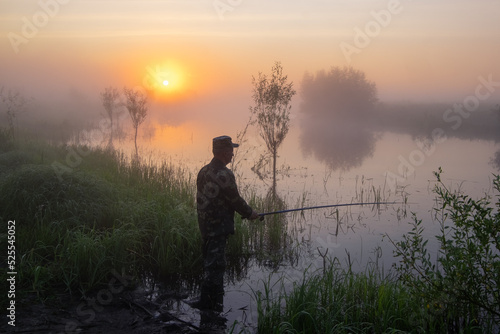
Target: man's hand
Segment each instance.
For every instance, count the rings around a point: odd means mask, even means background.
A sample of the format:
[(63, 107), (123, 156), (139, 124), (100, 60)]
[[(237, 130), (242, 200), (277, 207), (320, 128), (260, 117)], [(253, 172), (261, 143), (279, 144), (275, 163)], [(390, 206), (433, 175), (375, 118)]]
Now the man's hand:
[(254, 220), (259, 218), (259, 214), (254, 210), (253, 210), (251, 215), (249, 215), (251, 216), (247, 218), (250, 220)]

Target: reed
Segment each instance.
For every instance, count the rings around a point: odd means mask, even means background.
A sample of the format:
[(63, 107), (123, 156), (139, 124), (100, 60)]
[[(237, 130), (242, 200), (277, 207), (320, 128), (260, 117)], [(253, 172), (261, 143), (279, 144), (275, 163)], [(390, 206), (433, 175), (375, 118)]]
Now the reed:
[(374, 266), (370, 267), (363, 273), (355, 273), (348, 269), (341, 269), (335, 261), (330, 261), (328, 267), (312, 273), (306, 271), (300, 282), (287, 282), (285, 277), (279, 281), (279, 286), (269, 286), (269, 281), (264, 284), (263, 292), (255, 292), (258, 314), (258, 333), (388, 333), (407, 332), (424, 333), (424, 323), (419, 317), (420, 311), (414, 302), (415, 298), (407, 293), (403, 286), (390, 276), (383, 276)]
[[(140, 278), (146, 275), (166, 275), (173, 272), (178, 273), (195, 272), (201, 268), (199, 262), (201, 247), (195, 211), (194, 197), (195, 191), (190, 175), (180, 168), (166, 163), (155, 165), (150, 162), (130, 162), (121, 153), (98, 148), (58, 146), (47, 144), (24, 142), (9, 146), (9, 151), (0, 152), (0, 197), (2, 218), (15, 219), (17, 228), (16, 248), (17, 252), (20, 291), (36, 292), (41, 297), (50, 295), (53, 289), (63, 288), (69, 291), (87, 291), (106, 283), (112, 271), (124, 269)], [(81, 160), (66, 169), (64, 173), (58, 175), (51, 164), (55, 162), (66, 165), (68, 152), (86, 152), (80, 156)]]
[(390, 190), (386, 188), (386, 184), (376, 187), (373, 183), (373, 178), (367, 178), (363, 175), (357, 175), (355, 181), (355, 195), (352, 199), (352, 201), (361, 203), (366, 202), (387, 202), (390, 195)]
[[(108, 283), (113, 271), (126, 272), (139, 280), (150, 279), (176, 284), (172, 280), (192, 280), (201, 275), (201, 242), (196, 213), (194, 176), (184, 167), (167, 161), (139, 160), (132, 159), (120, 152), (96, 147), (55, 145), (31, 140), (19, 141), (0, 151), (0, 217), (17, 220), (16, 250), (18, 255), (19, 291), (34, 292), (42, 299), (54, 295), (53, 291), (63, 289), (72, 293), (85, 293)], [(228, 239), (228, 275), (238, 278), (243, 276), (250, 261), (255, 258), (262, 263), (271, 254), (280, 254), (272, 260), (275, 264), (287, 257), (283, 249), (290, 249), (290, 237), (284, 217), (266, 223), (243, 220), (236, 215), (236, 234)], [(250, 204), (261, 212), (269, 200), (250, 193)], [(53, 167), (54, 161), (65, 166), (64, 172), (58, 174)], [(277, 199), (272, 206), (281, 208), (283, 203)], [(5, 271), (0, 269), (0, 277), (5, 285)], [(75, 152), (79, 152), (79, 159), (75, 158)], [(1, 245), (5, 240), (0, 238)]]

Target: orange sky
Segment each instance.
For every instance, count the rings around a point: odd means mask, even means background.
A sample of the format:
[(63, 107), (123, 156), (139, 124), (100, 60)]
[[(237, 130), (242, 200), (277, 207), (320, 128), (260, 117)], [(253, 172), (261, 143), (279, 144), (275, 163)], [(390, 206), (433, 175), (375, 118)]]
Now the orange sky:
[[(0, 0), (1, 64), (0, 86), (21, 88), (35, 97), (57, 98), (72, 89), (97, 102), (99, 92), (106, 86), (150, 86), (159, 103), (190, 117), (204, 117), (203, 110), (232, 118), (237, 111), (240, 120), (247, 117), (251, 94), (251, 77), (260, 71), (268, 74), (275, 61), (281, 61), (285, 71), (298, 89), (304, 73), (339, 66), (350, 65), (365, 72), (368, 79), (376, 82), (380, 100), (420, 100), (429, 101), (459, 99), (473, 93), (480, 76), (491, 76), (500, 82), (500, 21), (498, 17), (500, 2), (491, 0), (473, 1), (390, 0), (322, 1), (249, 0), (117, 1), (41, 0), (37, 2)], [(164, 120), (181, 123), (183, 117), (178, 114)], [(161, 85), (164, 76), (171, 79), (167, 87)], [(346, 45), (355, 52), (345, 54)], [(500, 98), (500, 87), (493, 97)], [(299, 94), (295, 100), (298, 107)]]

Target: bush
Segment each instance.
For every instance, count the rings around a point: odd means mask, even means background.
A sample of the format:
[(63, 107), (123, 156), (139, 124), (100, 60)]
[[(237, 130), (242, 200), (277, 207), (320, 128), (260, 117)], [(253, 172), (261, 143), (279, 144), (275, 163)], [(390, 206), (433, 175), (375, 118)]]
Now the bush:
[[(427, 244), (428, 240), (424, 240), (422, 221), (414, 217), (413, 228), (402, 240), (394, 244), (396, 248), (395, 255), (401, 259), (396, 268), (401, 280), (407, 285), (416, 296), (422, 296), (422, 306), (428, 310), (429, 323), (440, 324), (441, 328), (431, 328), (440, 332), (457, 332), (483, 329), (492, 333), (500, 324), (500, 216), (499, 212), (500, 200), (495, 203), (496, 208), (492, 207), (488, 197), (475, 200), (462, 193), (449, 191), (441, 180), (441, 169), (435, 173), (438, 182), (434, 190), (438, 197), (438, 204), (435, 208), (440, 225), (440, 234), (436, 236), (440, 246), (436, 257), (429, 252)], [(496, 174), (493, 184), (495, 191), (500, 194), (500, 177)]]

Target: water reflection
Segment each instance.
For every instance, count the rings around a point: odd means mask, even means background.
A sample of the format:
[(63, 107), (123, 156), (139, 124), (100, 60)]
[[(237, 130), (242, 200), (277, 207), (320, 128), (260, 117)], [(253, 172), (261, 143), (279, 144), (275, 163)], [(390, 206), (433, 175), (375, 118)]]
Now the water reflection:
[(305, 156), (312, 155), (319, 161), (324, 163), (333, 170), (348, 170), (356, 167), (360, 167), (365, 159), (373, 156), (375, 149), (375, 144), (378, 137), (373, 130), (362, 124), (357, 124), (352, 120), (344, 120), (336, 121), (329, 118), (307, 118), (302, 121), (301, 126), (300, 145)]
[[(291, 237), (291, 233), (289, 233), (287, 216), (283, 214), (266, 215), (259, 227), (259, 233), (263, 236), (256, 240), (255, 249), (260, 251), (256, 252), (256, 260), (259, 265), (274, 270), (281, 265), (290, 265), (294, 262), (290, 260), (294, 256), (293, 247), (291, 250), (289, 245), (293, 245), (294, 241)], [(272, 186), (269, 190), (265, 198), (262, 208), (262, 212), (272, 212), (286, 210), (286, 202), (278, 193), (276, 186)]]
[[(388, 132), (410, 136), (414, 140), (427, 147), (431, 147), (440, 141), (456, 138), (462, 140), (479, 140), (496, 143), (500, 143), (500, 119), (498, 111), (492, 110), (490, 106), (482, 106), (472, 113), (466, 112), (460, 104), (387, 104), (381, 103), (369, 111), (348, 115), (337, 113), (333, 110), (329, 114), (316, 112), (304, 109), (307, 104), (302, 107), (302, 111), (305, 116), (300, 119), (300, 145), (304, 156), (312, 155), (318, 160), (333, 170), (347, 170), (361, 166), (366, 159), (373, 156), (377, 141), (381, 138), (381, 134)], [(500, 170), (500, 149), (490, 160), (491, 165)]]
[(381, 131), (386, 131), (394, 133), (407, 134), (414, 138), (432, 138), (432, 134), (435, 129), (441, 129), (447, 138), (455, 138), (463, 140), (480, 140), (500, 142), (500, 113), (487, 104), (482, 105), (477, 107), (473, 112), (467, 111), (463, 105), (459, 103), (380, 103), (374, 111), (373, 121), (375, 126)]
[(324, 162), (332, 170), (346, 170), (360, 166), (365, 159), (373, 155), (376, 139), (370, 120), (373, 115), (373, 110), (377, 100), (375, 83), (367, 80), (364, 73), (349, 67), (333, 67), (329, 72), (319, 71), (314, 75), (306, 74), (302, 80), (301, 89), (303, 100), (300, 109), (303, 116), (300, 124), (302, 133), (300, 141), (302, 150), (305, 155), (313, 154), (317, 160)]

